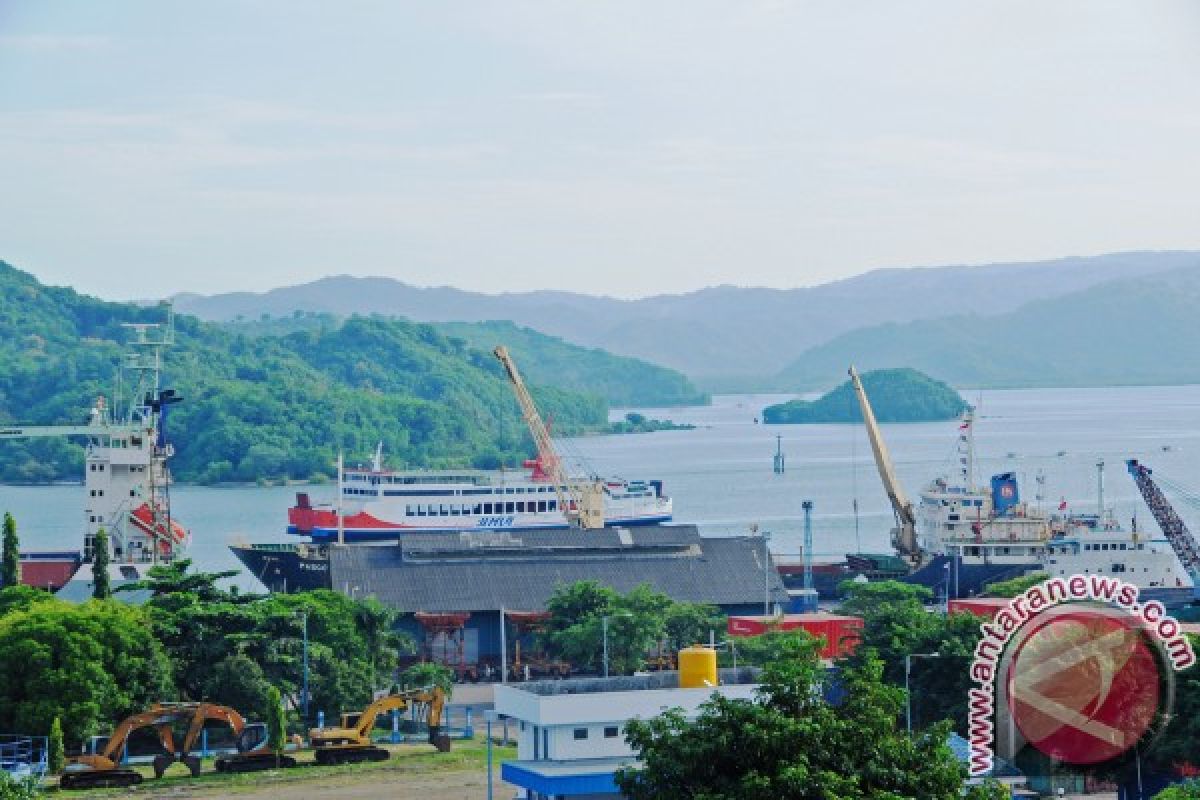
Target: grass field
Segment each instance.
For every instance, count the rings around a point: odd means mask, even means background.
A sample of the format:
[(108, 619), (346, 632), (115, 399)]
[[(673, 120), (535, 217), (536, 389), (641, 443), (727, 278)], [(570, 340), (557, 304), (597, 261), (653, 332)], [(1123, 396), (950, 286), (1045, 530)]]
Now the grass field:
[[(139, 786), (121, 789), (51, 791), (65, 800), (120, 797), (156, 798), (285, 797), (289, 800), (323, 800), (327, 798), (365, 799), (384, 796), (406, 800), (475, 800), (486, 797), (486, 745), (481, 737), (471, 741), (454, 740), (450, 753), (437, 753), (428, 745), (385, 745), (393, 754), (388, 761), (337, 766), (319, 766), (314, 763), (312, 752), (304, 750), (290, 753), (299, 762), (296, 768), (237, 774), (216, 773), (211, 759), (206, 759), (200, 776), (192, 778), (183, 765), (173, 765), (162, 780), (154, 779), (151, 767), (138, 767), (145, 779)], [(499, 783), (499, 761), (516, 758), (515, 747), (500, 747), (494, 746), (497, 796), (511, 796), (510, 790)]]

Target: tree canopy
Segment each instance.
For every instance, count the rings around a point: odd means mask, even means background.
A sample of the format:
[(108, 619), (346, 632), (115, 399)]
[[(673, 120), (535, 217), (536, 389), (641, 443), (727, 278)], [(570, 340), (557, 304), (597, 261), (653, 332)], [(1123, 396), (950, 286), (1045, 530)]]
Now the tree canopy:
[(15, 521), (9, 512), (5, 512), (3, 522), (2, 547), (0, 551), (0, 587), (13, 587), (20, 584), (20, 576), (19, 543)]
[[(818, 660), (816, 640), (804, 634), (787, 635), (781, 656), (766, 667), (756, 701), (712, 697), (693, 721), (676, 709), (649, 720), (633, 720), (625, 731), (643, 766), (621, 771), (616, 782), (631, 800), (650, 800), (663, 797), (690, 797), (699, 800), (828, 800), (897, 800), (901, 798), (956, 800), (961, 797), (964, 771), (947, 744), (948, 724), (937, 724), (911, 738), (896, 726), (903, 703), (903, 692), (883, 682), (883, 664), (870, 654), (859, 664), (842, 671), (845, 699), (835, 707), (822, 699), (827, 674)], [(1002, 796), (989, 789), (972, 791), (967, 798)]]
[(891, 581), (862, 584), (849, 582), (843, 586), (846, 596), (840, 611), (863, 618), (862, 642), (849, 663), (861, 665), (872, 656), (882, 660), (884, 680), (895, 687), (905, 686), (905, 657), (910, 656), (910, 680), (912, 723), (916, 729), (941, 720), (950, 720), (959, 733), (966, 734), (968, 691), (971, 685), (968, 666), (975, 646), (980, 636), (979, 620), (973, 615), (931, 613), (924, 608), (932, 595), (927, 588)]
[(541, 639), (548, 653), (584, 669), (599, 671), (603, 666), (604, 618), (608, 619), (609, 670), (611, 674), (628, 674), (644, 667), (648, 653), (664, 645), (670, 651), (708, 639), (709, 630), (724, 631), (726, 622), (723, 615), (713, 606), (680, 603), (644, 584), (623, 595), (595, 581), (580, 581), (558, 586), (546, 606), (551, 615)]
[(7, 611), (0, 619), (0, 730), (48, 733), (56, 717), (60, 717), (66, 742), (77, 743), (89, 735), (105, 732), (125, 715), (142, 710), (151, 702), (174, 699), (170, 662), (152, 632), (144, 611), (113, 601), (93, 601), (77, 606), (51, 599)]
[(233, 573), (192, 572), (190, 562), (185, 560), (150, 569), (146, 580), (127, 587), (151, 589), (154, 593), (144, 607), (155, 636), (163, 645), (172, 665), (176, 684), (183, 699), (217, 701), (240, 708), (261, 708), (261, 697), (268, 685), (277, 687), (291, 698), (291, 706), (300, 708), (303, 668), (303, 633), (307, 617), (311, 709), (333, 713), (360, 708), (369, 702), (373, 691), (388, 685), (399, 654), (412, 648), (407, 638), (393, 631), (396, 614), (373, 598), (358, 600), (327, 590), (266, 596), (247, 595), (221, 589), (219, 581)]

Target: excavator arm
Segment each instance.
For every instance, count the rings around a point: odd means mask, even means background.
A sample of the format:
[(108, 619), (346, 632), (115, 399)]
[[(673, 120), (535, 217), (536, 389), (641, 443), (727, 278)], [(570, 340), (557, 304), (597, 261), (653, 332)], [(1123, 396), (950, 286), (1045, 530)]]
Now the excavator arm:
[(212, 720), (224, 722), (229, 725), (235, 737), (239, 736), (246, 726), (245, 720), (239, 712), (229, 707), (210, 703), (202, 703), (197, 706), (184, 739), (183, 745), (180, 752), (185, 755), (195, 749), (206, 722)]

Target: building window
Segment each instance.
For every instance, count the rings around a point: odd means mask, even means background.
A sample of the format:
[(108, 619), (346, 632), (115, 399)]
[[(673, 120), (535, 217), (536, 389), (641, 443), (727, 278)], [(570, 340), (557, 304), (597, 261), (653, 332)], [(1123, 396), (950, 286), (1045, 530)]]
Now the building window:
[(573, 734), (574, 740), (586, 740), (588, 737), (588, 728), (575, 728)]
[(619, 726), (609, 726), (604, 728), (604, 738), (616, 738), (619, 734)]

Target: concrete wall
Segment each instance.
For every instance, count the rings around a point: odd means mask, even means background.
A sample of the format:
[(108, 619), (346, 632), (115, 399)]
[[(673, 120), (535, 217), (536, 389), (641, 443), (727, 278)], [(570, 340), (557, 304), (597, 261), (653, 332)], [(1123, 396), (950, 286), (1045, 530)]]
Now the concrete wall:
[[(715, 693), (731, 698), (751, 699), (757, 686), (748, 684), (719, 686), (715, 689), (657, 689), (546, 695), (538, 695), (513, 685), (496, 685), (494, 710), (518, 721), (518, 759), (523, 760), (559, 760), (630, 755), (631, 751), (624, 739), (624, 725), (629, 719), (654, 717), (671, 708), (681, 708), (687, 716), (696, 716), (701, 705)], [(604, 727), (618, 727), (617, 737), (604, 737)], [(587, 739), (575, 739), (574, 732), (580, 728), (587, 729)]]

